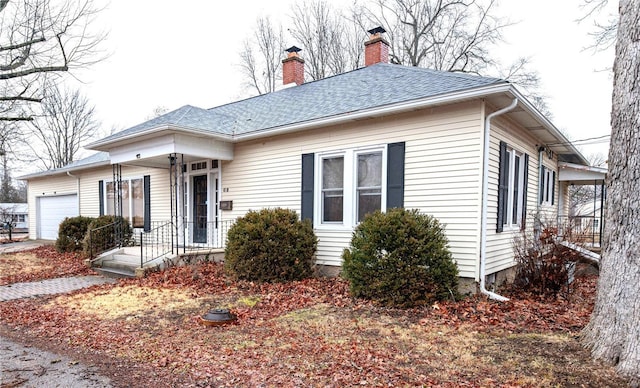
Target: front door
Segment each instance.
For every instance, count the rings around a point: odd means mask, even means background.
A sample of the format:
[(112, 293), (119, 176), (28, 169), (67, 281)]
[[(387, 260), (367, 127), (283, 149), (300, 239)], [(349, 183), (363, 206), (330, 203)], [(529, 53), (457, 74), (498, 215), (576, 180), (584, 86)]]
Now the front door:
[(193, 243), (207, 243), (207, 200), (208, 194), (207, 185), (207, 176), (205, 175), (193, 176), (193, 220), (194, 224), (193, 229)]

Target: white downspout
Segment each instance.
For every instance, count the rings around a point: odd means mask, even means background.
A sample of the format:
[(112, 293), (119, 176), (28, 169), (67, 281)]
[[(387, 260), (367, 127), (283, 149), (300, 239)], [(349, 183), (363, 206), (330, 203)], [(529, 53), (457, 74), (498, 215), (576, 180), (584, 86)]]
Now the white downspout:
[(499, 301), (507, 301), (510, 299), (487, 290), (485, 286), (486, 268), (486, 249), (487, 227), (488, 199), (489, 152), (490, 150), (490, 127), (492, 118), (503, 114), (515, 108), (519, 101), (515, 97), (510, 105), (488, 115), (485, 120), (484, 133), (483, 165), (482, 186), (481, 232), (480, 261), (480, 292), (488, 296), (492, 299)]
[(77, 194), (78, 210), (78, 214), (80, 214), (80, 203), (81, 199), (80, 190), (80, 179), (79, 177), (72, 174), (68, 171), (65, 173), (70, 177), (75, 178), (77, 182)]

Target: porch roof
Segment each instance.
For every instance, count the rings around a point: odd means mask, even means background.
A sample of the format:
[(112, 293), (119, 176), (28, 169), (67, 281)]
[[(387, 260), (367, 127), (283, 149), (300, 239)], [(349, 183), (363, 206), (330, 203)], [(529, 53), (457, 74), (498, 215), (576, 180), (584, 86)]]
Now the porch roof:
[(582, 185), (603, 184), (608, 172), (606, 168), (592, 166), (588, 166), (564, 162), (559, 162), (558, 165), (559, 169), (558, 180), (561, 182), (568, 182), (569, 184)]

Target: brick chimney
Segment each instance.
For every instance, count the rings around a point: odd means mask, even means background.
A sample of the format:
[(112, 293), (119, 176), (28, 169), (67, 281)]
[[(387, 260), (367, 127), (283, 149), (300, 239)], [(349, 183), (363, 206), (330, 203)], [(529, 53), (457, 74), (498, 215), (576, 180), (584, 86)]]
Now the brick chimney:
[(304, 60), (297, 54), (302, 49), (295, 47), (297, 46), (293, 46), (285, 50), (288, 54), (287, 58), (282, 60), (283, 66), (283, 85), (290, 84), (295, 82), (298, 85), (304, 83)]
[(369, 66), (378, 63), (388, 63), (389, 53), (389, 44), (380, 34), (387, 32), (384, 28), (379, 26), (367, 31), (370, 33), (370, 40), (365, 43), (365, 66)]

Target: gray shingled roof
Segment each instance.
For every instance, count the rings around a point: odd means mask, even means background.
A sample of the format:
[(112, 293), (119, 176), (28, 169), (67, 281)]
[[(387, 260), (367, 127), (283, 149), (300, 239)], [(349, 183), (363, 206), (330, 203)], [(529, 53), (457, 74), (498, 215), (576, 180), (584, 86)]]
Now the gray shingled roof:
[(282, 126), (295, 124), (405, 102), (507, 82), (501, 79), (477, 76), (468, 74), (444, 72), (420, 68), (380, 63), (324, 79), (212, 108), (207, 110), (187, 105), (166, 114), (104, 138), (100, 142), (115, 140), (119, 138), (166, 125), (208, 131), (213, 134), (238, 135), (256, 132)]

